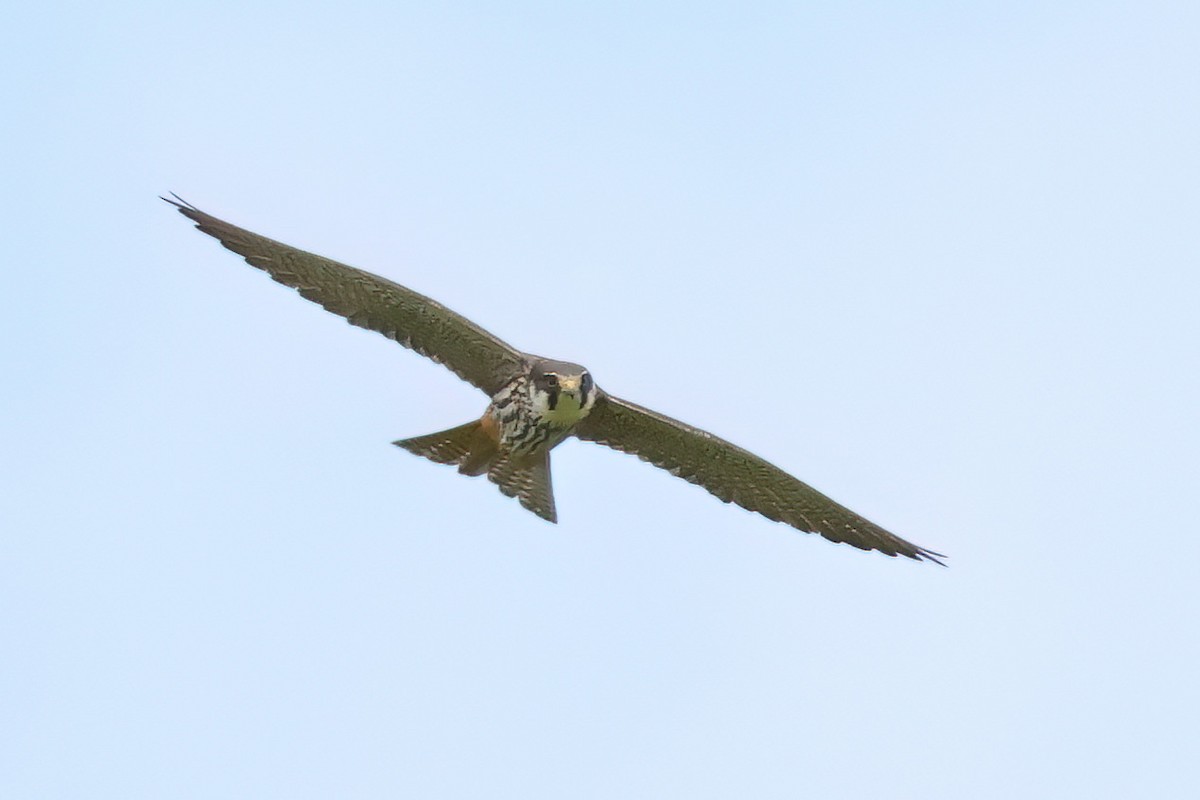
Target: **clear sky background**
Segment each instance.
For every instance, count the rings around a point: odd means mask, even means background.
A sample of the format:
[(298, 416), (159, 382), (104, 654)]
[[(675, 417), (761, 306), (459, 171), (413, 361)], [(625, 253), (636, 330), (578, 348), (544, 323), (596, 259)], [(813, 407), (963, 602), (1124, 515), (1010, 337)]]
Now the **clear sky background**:
[[(1200, 7), (1193, 3), (340, 3), (300, 8), (291, 3), (29, 4), (7, 8), (0, 30), (3, 290), (0, 491), (0, 793), (4, 798), (949, 798), (1196, 797), (1200, 429)], [(560, 525), (542, 523), (488, 485), (403, 453), (388, 443), (477, 417), (487, 399), (440, 367), (306, 303), (197, 232), (155, 196), (169, 191), (242, 226), (386, 275), (447, 303), (523, 349), (585, 363), (604, 388), (711, 430), (761, 454), (882, 525), (949, 557), (947, 569), (855, 551), (745, 513), (626, 455), (571, 440), (554, 453)]]

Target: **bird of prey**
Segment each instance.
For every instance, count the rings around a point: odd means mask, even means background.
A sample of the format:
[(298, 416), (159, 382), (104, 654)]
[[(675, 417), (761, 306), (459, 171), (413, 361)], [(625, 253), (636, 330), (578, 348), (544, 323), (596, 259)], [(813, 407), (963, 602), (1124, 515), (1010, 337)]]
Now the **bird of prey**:
[(454, 465), (466, 476), (487, 475), (506, 496), (516, 497), (524, 508), (553, 523), (556, 519), (550, 471), (550, 450), (571, 435), (636, 456), (707, 490), (716, 497), (795, 528), (861, 549), (940, 563), (941, 554), (916, 546), (863, 518), (761, 458), (714, 435), (619, 398), (600, 389), (584, 366), (523, 353), (438, 302), (382, 277), (288, 246), (215, 218), (173, 195), (174, 200), (163, 198), (207, 234), (274, 279), (357, 326), (375, 331), (445, 366), (491, 398), (481, 418), (444, 431), (394, 442), (397, 446), (438, 463)]

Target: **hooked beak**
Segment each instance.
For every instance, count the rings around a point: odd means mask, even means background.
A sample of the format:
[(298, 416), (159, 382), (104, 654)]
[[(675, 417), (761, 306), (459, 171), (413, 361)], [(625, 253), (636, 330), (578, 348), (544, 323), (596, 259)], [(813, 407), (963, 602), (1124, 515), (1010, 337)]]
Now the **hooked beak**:
[(577, 395), (581, 385), (581, 376), (574, 376), (570, 377), (560, 377), (559, 382), (559, 388), (561, 389)]

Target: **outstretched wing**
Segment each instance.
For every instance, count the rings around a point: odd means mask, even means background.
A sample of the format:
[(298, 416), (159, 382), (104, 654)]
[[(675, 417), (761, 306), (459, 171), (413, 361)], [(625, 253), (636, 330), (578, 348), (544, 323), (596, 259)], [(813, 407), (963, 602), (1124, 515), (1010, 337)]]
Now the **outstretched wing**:
[(243, 256), (250, 265), (267, 272), (274, 280), (298, 290), (302, 296), (347, 319), (351, 324), (379, 332), (444, 366), (491, 396), (525, 368), (525, 355), (442, 304), (381, 277), (277, 242), (213, 217), (180, 200), (165, 199), (196, 224), (197, 229), (219, 240), (224, 247)]
[(718, 498), (807, 532), (817, 533), (834, 542), (843, 542), (864, 550), (878, 550), (890, 556), (902, 555), (917, 560), (929, 560), (941, 564), (941, 554), (913, 545), (861, 517), (763, 459), (709, 433), (615, 397), (601, 393), (589, 415), (576, 427), (575, 434), (582, 439), (593, 441), (636, 456), (706, 489)]

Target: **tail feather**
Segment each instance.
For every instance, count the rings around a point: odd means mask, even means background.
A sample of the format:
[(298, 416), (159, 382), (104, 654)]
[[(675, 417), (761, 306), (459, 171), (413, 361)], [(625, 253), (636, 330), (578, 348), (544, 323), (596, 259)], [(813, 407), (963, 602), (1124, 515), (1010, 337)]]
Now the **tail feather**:
[(508, 496), (517, 498), (523, 507), (540, 517), (551, 522), (557, 522), (551, 479), (549, 451), (540, 454), (514, 460), (504, 457), (497, 461), (488, 472), (489, 479), (498, 485), (501, 492)]
[(557, 522), (551, 482), (549, 452), (533, 455), (512, 457), (499, 451), (496, 441), (489, 435), (479, 420), (458, 427), (435, 433), (393, 442), (398, 446), (412, 453), (439, 463), (457, 465), (460, 473), (475, 476), (486, 473), (491, 481), (497, 484), (501, 492), (510, 497), (516, 497), (524, 508), (551, 522)]
[(486, 474), (497, 455), (498, 449), (494, 442), (486, 437), (482, 437), (484, 441), (464, 457), (458, 464), (458, 472), (473, 477)]
[(444, 431), (392, 442), (396, 445), (412, 453), (443, 464), (458, 464), (469, 456), (480, 438), (481, 426), (479, 421), (472, 422)]

